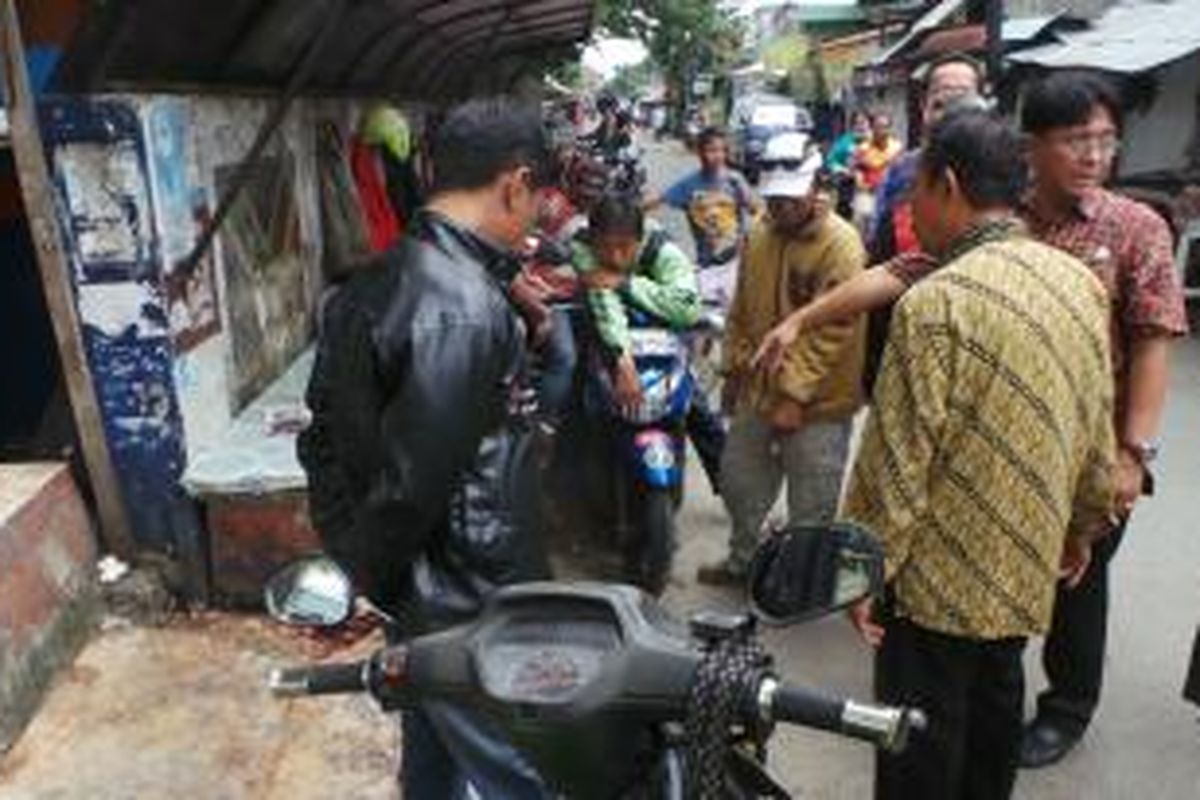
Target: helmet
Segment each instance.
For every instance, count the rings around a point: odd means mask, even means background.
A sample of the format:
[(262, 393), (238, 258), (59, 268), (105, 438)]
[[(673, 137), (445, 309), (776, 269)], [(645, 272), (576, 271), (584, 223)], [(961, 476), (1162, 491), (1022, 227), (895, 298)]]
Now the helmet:
[(381, 103), (371, 107), (364, 119), (362, 131), (363, 140), (366, 144), (382, 146), (388, 149), (398, 161), (405, 161), (410, 157), (412, 146), (412, 137), (409, 125), (403, 114), (392, 106)]

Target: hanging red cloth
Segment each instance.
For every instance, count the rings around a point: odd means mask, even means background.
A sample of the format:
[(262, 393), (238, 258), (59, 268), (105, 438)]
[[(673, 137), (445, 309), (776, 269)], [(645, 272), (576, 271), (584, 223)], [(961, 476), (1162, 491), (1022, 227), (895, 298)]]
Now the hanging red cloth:
[(403, 233), (402, 225), (389, 199), (384, 168), (378, 149), (365, 143), (356, 135), (352, 138), (350, 152), (350, 165), (365, 217), (372, 252), (381, 252), (393, 245)]

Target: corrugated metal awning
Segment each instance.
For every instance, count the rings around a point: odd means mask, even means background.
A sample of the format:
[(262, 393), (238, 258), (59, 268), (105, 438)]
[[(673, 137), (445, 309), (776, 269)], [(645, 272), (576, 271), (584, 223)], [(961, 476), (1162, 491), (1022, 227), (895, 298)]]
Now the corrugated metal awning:
[(942, 0), (917, 20), (903, 37), (886, 50), (874, 58), (870, 63), (874, 65), (884, 65), (905, 51), (927, 32), (941, 26), (962, 9), (965, 4), (965, 0)]
[(1002, 24), (1002, 40), (1006, 42), (1017, 43), (1030, 41), (1038, 37), (1060, 19), (1065, 16), (1065, 11), (1052, 15), (1006, 19)]
[(1188, 56), (1200, 49), (1200, 0), (1125, 0), (1110, 9), (1087, 29), (1076, 33), (1061, 33), (1063, 43), (1046, 45), (1012, 54), (1009, 58), (1012, 62), (1055, 68), (1091, 68), (1129, 74), (1147, 71)]
[[(917, 61), (934, 58), (949, 53), (982, 53), (986, 47), (987, 39), (985, 26), (980, 23), (948, 27), (943, 27), (929, 32), (912, 53), (912, 59)], [(1039, 37), (1052, 38), (1051, 28), (1062, 19), (1064, 26), (1069, 22), (1060, 16), (1009, 20), (1004, 21), (1002, 29), (1002, 39), (1005, 49), (1011, 49), (1026, 45)]]
[(283, 87), (308, 46), (327, 24), (337, 25), (304, 87), (307, 93), (390, 96), (413, 99), (433, 99), (480, 89), (500, 88), (523, 66), (588, 37), (592, 26), (594, 0), (354, 0), (339, 14), (340, 0), (148, 0), (116, 3), (95, 0), (88, 4), (84, 21), (57, 74), (57, 88), (74, 91), (135, 88), (147, 90), (275, 90)]

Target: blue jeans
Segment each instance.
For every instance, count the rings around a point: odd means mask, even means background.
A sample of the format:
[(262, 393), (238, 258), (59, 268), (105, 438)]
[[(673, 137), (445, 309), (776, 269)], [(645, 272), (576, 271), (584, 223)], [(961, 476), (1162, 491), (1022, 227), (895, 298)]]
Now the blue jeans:
[(551, 795), (536, 772), (516, 750), (494, 732), (484, 719), (460, 707), (437, 701), (428, 701), (418, 708), (402, 712), (402, 752), (401, 783), (405, 800), (469, 800), (468, 783), (474, 790), (475, 796), (489, 800), (549, 800)]

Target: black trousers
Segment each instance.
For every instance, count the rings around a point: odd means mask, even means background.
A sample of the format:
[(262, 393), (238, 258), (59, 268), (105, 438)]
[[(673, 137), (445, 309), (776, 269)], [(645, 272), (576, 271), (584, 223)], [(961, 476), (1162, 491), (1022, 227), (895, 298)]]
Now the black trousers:
[(685, 421), (686, 431), (696, 450), (704, 470), (714, 493), (720, 494), (720, 465), (726, 437), (726, 431), (721, 416), (713, 410), (705, 393), (698, 388), (694, 393)]
[(1109, 565), (1125, 535), (1125, 524), (1094, 545), (1092, 562), (1080, 585), (1071, 590), (1060, 584), (1056, 595), (1052, 626), (1043, 646), (1042, 661), (1049, 685), (1038, 697), (1038, 718), (1073, 736), (1080, 736), (1088, 725), (1098, 704), (1102, 687), (1106, 645), (1109, 601)]
[(877, 754), (875, 800), (1006, 800), (1011, 796), (1016, 776), (1022, 728), (1024, 685), (1022, 654), (1027, 640), (1021, 638), (987, 641), (944, 635), (884, 614), (886, 633), (875, 659), (876, 696), (880, 702), (918, 707), (928, 715), (929, 728), (913, 735), (904, 754)]

